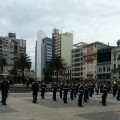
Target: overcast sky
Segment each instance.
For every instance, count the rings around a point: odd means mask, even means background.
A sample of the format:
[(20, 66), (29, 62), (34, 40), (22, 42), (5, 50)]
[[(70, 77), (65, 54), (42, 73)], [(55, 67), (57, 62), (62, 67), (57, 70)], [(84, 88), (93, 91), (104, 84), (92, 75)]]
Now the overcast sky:
[(60, 29), (63, 33), (66, 32), (73, 32), (74, 37), (73, 41), (74, 43), (81, 42), (89, 42), (87, 43), (98, 41), (106, 43), (106, 44), (115, 45), (117, 40), (120, 39), (120, 0), (0, 0), (0, 36), (7, 36), (8, 32), (13, 32), (17, 34), (17, 38), (21, 39), (22, 38), (26, 40), (27, 42), (27, 54), (31, 57), (33, 64), (33, 68), (34, 66), (34, 58), (35, 54), (34, 52), (35, 46), (35, 42), (37, 38), (37, 31), (42, 30), (46, 33), (48, 37), (51, 37), (52, 31), (55, 27), (56, 28)]

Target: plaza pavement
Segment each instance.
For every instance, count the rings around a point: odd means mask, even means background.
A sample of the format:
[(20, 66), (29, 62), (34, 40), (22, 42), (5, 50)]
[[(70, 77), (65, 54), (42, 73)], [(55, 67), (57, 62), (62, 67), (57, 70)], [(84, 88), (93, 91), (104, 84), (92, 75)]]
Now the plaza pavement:
[(57, 92), (57, 101), (53, 101), (52, 98), (52, 93), (50, 92), (45, 94), (45, 99), (41, 99), (40, 96), (40, 92), (38, 95), (38, 99), (37, 104), (33, 104), (32, 101), (32, 92), (30, 93), (9, 93), (9, 96), (7, 100), (7, 104), (6, 106), (2, 106), (2, 104), (0, 104), (0, 120), (120, 120), (120, 101), (118, 101), (114, 98), (113, 98), (111, 94), (108, 95), (107, 100), (107, 105), (109, 106), (102, 106), (100, 103), (101, 99), (101, 95), (93, 95), (92, 99), (91, 97), (88, 103), (85, 103), (83, 102), (84, 107), (78, 107), (77, 104), (77, 98), (73, 99), (75, 100), (70, 100), (69, 95), (68, 96), (68, 103), (66, 104), (64, 104), (62, 99), (59, 98), (59, 94)]

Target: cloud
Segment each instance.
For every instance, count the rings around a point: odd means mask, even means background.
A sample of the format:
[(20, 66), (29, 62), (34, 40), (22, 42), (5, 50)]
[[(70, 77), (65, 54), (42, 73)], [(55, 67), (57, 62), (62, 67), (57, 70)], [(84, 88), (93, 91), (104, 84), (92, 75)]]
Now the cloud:
[(0, 0), (1, 9), (0, 12), (0, 35), (2, 36), (6, 36), (8, 32), (14, 32), (17, 34), (17, 38), (22, 38), (26, 40), (27, 40), (27, 52), (30, 57), (31, 57), (33, 64), (34, 62), (34, 58), (35, 42), (37, 38), (37, 32), (41, 29), (49, 36), (47, 37), (51, 37), (52, 31), (53, 28), (57, 28), (61, 30), (64, 32), (68, 31), (69, 32), (73, 31), (74, 35), (74, 43), (80, 42), (81, 41), (91, 43), (89, 42), (100, 41), (106, 43), (110, 43), (111, 45), (115, 45), (117, 40), (120, 38), (120, 22), (119, 24), (120, 17), (119, 12), (120, 14), (120, 1), (118, 0), (99, 0), (101, 1), (95, 0), (23, 0), (25, 1), (17, 0)]

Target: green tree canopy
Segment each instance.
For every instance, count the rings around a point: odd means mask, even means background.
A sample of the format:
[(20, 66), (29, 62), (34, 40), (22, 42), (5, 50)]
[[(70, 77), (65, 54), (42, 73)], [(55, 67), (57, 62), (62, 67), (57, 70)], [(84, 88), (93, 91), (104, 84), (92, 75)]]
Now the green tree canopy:
[(1, 71), (3, 72), (4, 65), (5, 66), (7, 66), (7, 60), (6, 59), (2, 57), (1, 59), (0, 57), (0, 63)]
[(22, 74), (22, 79), (24, 82), (24, 71), (25, 69), (29, 69), (30, 70), (31, 69), (31, 65), (32, 65), (30, 57), (26, 54), (20, 54), (15, 61), (15, 65), (17, 69), (21, 70)]

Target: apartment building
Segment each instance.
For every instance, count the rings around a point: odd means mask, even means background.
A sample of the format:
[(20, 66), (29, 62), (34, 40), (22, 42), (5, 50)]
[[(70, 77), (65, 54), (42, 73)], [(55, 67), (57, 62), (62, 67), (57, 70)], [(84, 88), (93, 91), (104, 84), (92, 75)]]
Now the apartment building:
[(84, 67), (83, 78), (85, 80), (96, 80), (97, 78), (97, 50), (98, 50), (107, 46), (109, 46), (100, 42), (94, 42), (89, 44), (88, 44), (83, 47), (84, 50), (83, 55), (83, 69)]
[[(68, 67), (68, 70), (66, 70), (66, 72), (69, 71), (71, 66), (71, 52), (73, 44), (73, 34), (71, 33), (65, 32), (67, 33), (60, 33), (59, 29), (53, 29), (52, 37), (53, 43), (53, 57), (55, 55), (60, 56), (62, 56), (60, 57), (64, 59), (64, 64), (66, 68), (67, 69)], [(67, 75), (71, 75), (69, 73), (65, 73)], [(70, 76), (67, 77), (70, 78)]]
[(3, 74), (7, 74), (9, 75), (11, 70), (13, 67), (15, 58), (20, 54), (22, 53), (25, 54), (26, 52), (26, 40), (16, 38), (16, 34), (14, 33), (8, 33), (8, 36), (0, 36), (0, 58), (2, 58), (2, 57), (6, 59), (7, 61), (7, 66), (5, 66), (3, 70)]
[(111, 80), (111, 51), (113, 47), (109, 46), (109, 47), (102, 48), (97, 51), (97, 80), (100, 82), (105, 81), (110, 82)]
[[(111, 77), (112, 81), (120, 81), (120, 44), (117, 45), (119, 46), (112, 48), (111, 57)], [(117, 43), (120, 43), (120, 40), (118, 40)]]
[(85, 43), (81, 42), (73, 45), (72, 54), (72, 63), (71, 72), (71, 76), (72, 80), (83, 80), (83, 70), (84, 72), (83, 63), (83, 50), (84, 52), (83, 47), (87, 44)]

